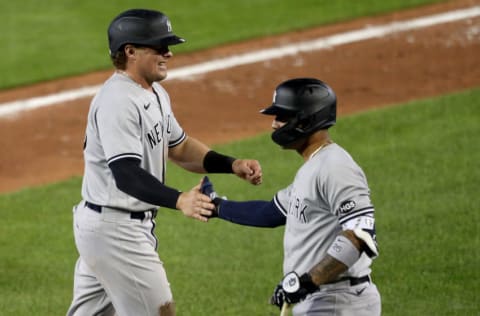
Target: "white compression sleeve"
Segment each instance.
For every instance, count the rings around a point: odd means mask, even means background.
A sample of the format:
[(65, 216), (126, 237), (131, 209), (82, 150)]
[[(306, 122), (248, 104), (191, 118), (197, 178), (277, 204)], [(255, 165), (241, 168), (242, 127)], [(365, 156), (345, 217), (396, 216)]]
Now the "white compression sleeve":
[(360, 252), (348, 238), (342, 235), (338, 235), (330, 247), (327, 252), (329, 255), (345, 264), (349, 268), (358, 260), (360, 256)]

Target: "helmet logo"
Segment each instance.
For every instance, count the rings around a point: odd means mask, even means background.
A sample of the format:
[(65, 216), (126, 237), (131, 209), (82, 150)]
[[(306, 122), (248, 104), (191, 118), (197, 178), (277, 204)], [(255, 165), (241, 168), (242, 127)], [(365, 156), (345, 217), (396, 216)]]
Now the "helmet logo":
[(172, 31), (172, 27), (171, 24), (169, 20), (168, 19), (166, 23), (167, 27), (167, 31), (170, 32)]

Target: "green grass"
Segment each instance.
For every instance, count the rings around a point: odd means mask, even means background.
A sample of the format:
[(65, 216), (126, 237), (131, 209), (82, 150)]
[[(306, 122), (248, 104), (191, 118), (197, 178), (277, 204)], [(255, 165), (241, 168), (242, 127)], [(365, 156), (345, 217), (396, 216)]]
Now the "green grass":
[[(383, 303), (383, 315), (478, 315), (480, 311), (477, 295), (480, 291), (478, 266), (480, 244), (479, 235), (478, 188), (480, 152), (478, 137), (480, 133), (480, 89), (341, 118), (332, 131), (333, 139), (347, 149), (366, 172), (376, 208), (377, 230), (381, 254), (373, 266), (373, 277), (381, 292)], [(178, 306), (178, 315), (278, 315), (278, 310), (268, 305), (267, 300), (281, 276), (282, 244), (282, 228), (264, 229), (239, 226), (218, 220), (206, 224), (187, 219), (176, 211), (162, 210), (159, 214), (156, 231), (160, 241), (159, 252), (165, 263)], [(73, 268), (77, 256), (72, 236), (71, 221), (71, 207), (79, 200), (80, 178), (44, 187), (27, 189), (11, 194), (0, 195), (0, 315), (63, 315), (71, 299)], [(258, 158), (263, 166), (265, 179), (261, 186), (255, 187), (227, 175), (210, 175), (217, 191), (233, 199), (270, 199), (275, 192), (289, 183), (301, 161), (296, 153), (281, 150), (270, 141), (269, 135), (265, 134), (253, 138), (215, 148), (231, 155)], [(170, 164), (167, 182), (184, 191), (194, 186), (202, 176), (187, 173)]]
[(478, 140), (480, 129), (478, 122), (480, 115), (480, 89), (466, 93), (412, 104), (383, 111), (371, 112), (345, 119), (341, 128), (355, 135), (350, 146), (368, 174), (375, 204), (377, 209), (378, 233), (382, 255), (375, 266), (375, 275), (384, 298), (384, 308), (387, 315), (478, 315), (480, 308), (476, 295), (480, 289), (477, 281), (480, 275), (476, 267), (480, 259), (479, 252), (480, 241), (478, 233), (480, 217), (477, 211), (478, 197), (476, 193), (480, 171), (477, 162), (480, 158), (480, 144)]
[(348, 0), (326, 1), (312, 0), (288, 1), (266, 0), (226, 0), (222, 1), (212, 0), (197, 1), (193, 0), (160, 1), (146, 0), (123, 0), (109, 1), (87, 0), (80, 1), (68, 0), (26, 0), (22, 1), (2, 1), (0, 15), (3, 25), (0, 40), (2, 47), (0, 89), (104, 69), (110, 68), (106, 30), (113, 17), (125, 9), (136, 7), (152, 8), (165, 12), (171, 19), (175, 32), (187, 38), (187, 44), (178, 46), (173, 49), (176, 54), (206, 48), (226, 43), (334, 22), (367, 15), (371, 15), (439, 1), (440, 0), (369, 0), (362, 1)]

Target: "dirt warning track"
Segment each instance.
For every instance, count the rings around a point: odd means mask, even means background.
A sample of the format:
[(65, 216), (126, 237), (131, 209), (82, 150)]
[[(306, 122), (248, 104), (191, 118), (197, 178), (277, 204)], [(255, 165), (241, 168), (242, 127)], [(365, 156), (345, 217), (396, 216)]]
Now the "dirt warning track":
[[(187, 133), (209, 144), (223, 143), (237, 140), (270, 130), (270, 119), (257, 113), (271, 101), (273, 89), (279, 82), (294, 77), (316, 77), (329, 83), (337, 93), (339, 115), (452, 92), (480, 86), (480, 17), (474, 17), (389, 34), (316, 50), (298, 52), (280, 57), (194, 75), (187, 78), (172, 78), (163, 83), (170, 95), (176, 116)], [(40, 185), (83, 174), (82, 147), (86, 116), (91, 96), (0, 118), (0, 145), (3, 150), (0, 156), (0, 192), (10, 192), (29, 186)], [(368, 18), (221, 47), (192, 54), (174, 56), (169, 64), (170, 71), (213, 60), (286, 45), (297, 42), (308, 42), (354, 31), (451, 11), (479, 6), (475, 1), (452, 1), (444, 3), (372, 18)], [(101, 84), (113, 71), (106, 71), (0, 92), (0, 104), (66, 90)]]

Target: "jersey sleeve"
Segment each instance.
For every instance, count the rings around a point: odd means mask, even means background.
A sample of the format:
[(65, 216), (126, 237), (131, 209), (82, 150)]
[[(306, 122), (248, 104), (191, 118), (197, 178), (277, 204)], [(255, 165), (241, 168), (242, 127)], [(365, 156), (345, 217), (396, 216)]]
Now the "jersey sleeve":
[[(330, 187), (330, 191), (325, 192), (332, 210), (337, 217), (342, 230), (361, 231), (368, 233), (374, 246), (372, 245), (376, 253), (376, 234), (374, 212), (374, 207), (370, 199), (370, 192), (365, 174), (359, 166), (354, 163), (349, 164), (334, 164), (329, 170), (326, 182)], [(323, 189), (327, 189), (324, 184)]]
[(288, 212), (288, 205), (290, 197), (292, 184), (288, 186), (288, 187), (281, 190), (276, 193), (273, 199), (273, 201), (278, 210), (285, 216), (287, 216)]
[(186, 138), (186, 134), (181, 126), (177, 120), (172, 110), (170, 98), (166, 90), (159, 84), (155, 82), (154, 87), (157, 95), (160, 99), (161, 104), (165, 107), (165, 109), (168, 113), (168, 118), (167, 127), (169, 138), (168, 145), (170, 148), (174, 147), (183, 142)]
[(129, 98), (123, 98), (118, 97), (110, 99), (108, 103), (101, 107), (97, 108), (94, 119), (107, 163), (110, 163), (118, 159), (125, 158), (133, 158), (142, 159), (141, 122), (140, 114), (134, 103), (130, 102)]
[(339, 223), (343, 226), (348, 222), (353, 221), (357, 218), (363, 216), (369, 216), (373, 217), (374, 209), (370, 199), (370, 192), (365, 175), (358, 165), (354, 164), (333, 164), (328, 170), (328, 174), (325, 181), (321, 185), (322, 190), (324, 190), (324, 196), (326, 196), (332, 212), (338, 217)]
[(168, 128), (170, 128), (170, 137), (168, 145), (170, 148), (174, 147), (183, 142), (186, 138), (186, 134), (176, 119), (172, 112), (171, 116), (169, 117)]

